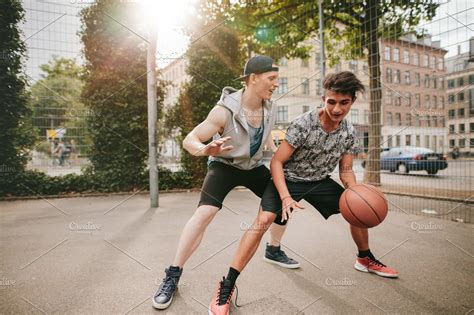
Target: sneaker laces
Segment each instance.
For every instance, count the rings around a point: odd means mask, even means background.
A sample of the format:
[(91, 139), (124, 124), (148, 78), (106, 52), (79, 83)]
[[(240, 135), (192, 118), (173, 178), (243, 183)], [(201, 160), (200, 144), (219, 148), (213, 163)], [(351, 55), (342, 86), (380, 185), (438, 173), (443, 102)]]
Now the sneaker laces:
[(164, 294), (168, 295), (172, 291), (174, 290), (174, 287), (176, 287), (179, 280), (177, 279), (180, 279), (175, 276), (170, 275), (167, 273), (166, 277), (162, 279), (162, 282), (160, 286), (156, 295)]
[(236, 285), (233, 287), (226, 285), (225, 284), (225, 278), (224, 276), (221, 282), (220, 280), (219, 287), (216, 302), (219, 305), (223, 305), (228, 303), (230, 298), (231, 298), (234, 288), (236, 289), (236, 293), (235, 297), (234, 304), (237, 308), (241, 306), (237, 304), (238, 293), (238, 289)]
[(386, 265), (385, 265), (381, 262), (378, 260), (374, 258), (369, 257), (371, 263), (379, 266), (386, 267)]

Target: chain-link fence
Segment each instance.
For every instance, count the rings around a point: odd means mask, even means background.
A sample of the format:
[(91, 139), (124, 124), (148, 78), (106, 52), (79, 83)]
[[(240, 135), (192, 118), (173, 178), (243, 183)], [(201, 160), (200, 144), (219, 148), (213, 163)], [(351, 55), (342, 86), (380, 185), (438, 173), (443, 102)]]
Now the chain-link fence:
[[(278, 91), (272, 96), (277, 105), (277, 127), (271, 132), (275, 143), (280, 143), (290, 122), (303, 113), (320, 110), (322, 106), (322, 74), (346, 70), (355, 73), (367, 88), (367, 92), (359, 95), (347, 118), (356, 128), (360, 143), (361, 152), (354, 161), (354, 170), (358, 181), (379, 185), (389, 197), (392, 210), (467, 222), (471, 222), (474, 159), (474, 42), (473, 35), (474, 7), (470, 0), (432, 2), (432, 16), (419, 18), (422, 14), (409, 5), (405, 9), (389, 10), (391, 4), (374, 2), (356, 17), (351, 7), (363, 6), (358, 1), (346, 2), (340, 5), (323, 1), (323, 24), (333, 26), (324, 30), (325, 54), (321, 49), (321, 39), (317, 26), (319, 19), (317, 3), (310, 5), (299, 15), (284, 14), (285, 10), (279, 10), (268, 16), (268, 22), (255, 25), (254, 38), (244, 44), (248, 49), (249, 55), (263, 53), (275, 56), (280, 67)], [(78, 33), (81, 27), (79, 12), (88, 3), (73, 1), (40, 1), (28, 0), (23, 2), (26, 13), (24, 32), (29, 58), (26, 68), (31, 87), (34, 113), (34, 126), (38, 129), (40, 140), (31, 154), (30, 168), (42, 170), (51, 175), (80, 173), (81, 166), (86, 165), (90, 141), (88, 137), (87, 111), (80, 102), (80, 68), (82, 64), (81, 42)], [(175, 83), (167, 89), (165, 105), (170, 108), (176, 103), (182, 83), (188, 80), (186, 56), (180, 55), (162, 69), (162, 78)], [(281, 38), (282, 34), (275, 33), (282, 25), (302, 39), (300, 44), (308, 47), (308, 58), (288, 58), (288, 48), (276, 43), (272, 47), (271, 40)], [(171, 168), (178, 168), (180, 146), (171, 138), (160, 144), (161, 159)], [(257, 45), (268, 38), (270, 45)], [(322, 57), (327, 67), (323, 68)]]

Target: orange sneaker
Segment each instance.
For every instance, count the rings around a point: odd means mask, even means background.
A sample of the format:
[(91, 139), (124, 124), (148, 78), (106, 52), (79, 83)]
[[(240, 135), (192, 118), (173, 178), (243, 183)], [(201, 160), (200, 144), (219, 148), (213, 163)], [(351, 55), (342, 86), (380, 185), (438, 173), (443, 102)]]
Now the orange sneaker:
[(366, 272), (375, 273), (375, 274), (383, 277), (396, 278), (398, 277), (398, 272), (392, 268), (388, 267), (379, 261), (370, 258), (369, 256), (363, 258), (357, 257), (356, 261), (354, 265), (355, 269), (362, 272)]
[(209, 307), (209, 315), (229, 315), (230, 304), (232, 296), (235, 286), (232, 286), (229, 280), (228, 280), (223, 277), (222, 281), (219, 282), (216, 291), (212, 300)]

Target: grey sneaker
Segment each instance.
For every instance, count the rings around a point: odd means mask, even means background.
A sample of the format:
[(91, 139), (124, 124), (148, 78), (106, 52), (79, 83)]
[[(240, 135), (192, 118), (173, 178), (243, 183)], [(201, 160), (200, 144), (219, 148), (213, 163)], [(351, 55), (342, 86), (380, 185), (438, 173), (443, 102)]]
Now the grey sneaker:
[(153, 297), (152, 302), (154, 308), (162, 310), (168, 308), (171, 303), (173, 299), (174, 294), (177, 290), (179, 279), (182, 273), (182, 268), (178, 271), (173, 271), (168, 268), (165, 271), (165, 277), (162, 281), (161, 285)]
[(265, 252), (264, 261), (270, 263), (278, 265), (285, 268), (294, 269), (299, 268), (300, 266), (299, 262), (298, 262), (293, 259), (288, 257), (285, 253), (285, 252), (280, 249), (280, 246), (272, 246), (267, 243)]

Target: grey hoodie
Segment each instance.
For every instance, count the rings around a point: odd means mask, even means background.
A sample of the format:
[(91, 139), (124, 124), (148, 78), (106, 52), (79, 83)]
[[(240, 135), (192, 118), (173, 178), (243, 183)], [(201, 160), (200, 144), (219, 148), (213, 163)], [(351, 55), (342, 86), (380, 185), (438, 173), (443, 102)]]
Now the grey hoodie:
[(250, 158), (250, 141), (248, 129), (248, 125), (242, 110), (241, 101), (243, 89), (237, 90), (231, 87), (224, 87), (221, 97), (216, 106), (222, 106), (228, 110), (227, 120), (222, 135), (217, 134), (213, 136), (213, 140), (230, 135), (231, 139), (225, 145), (232, 145), (233, 149), (224, 153), (219, 156), (210, 156), (208, 161), (218, 161), (235, 167), (244, 170), (249, 170), (261, 165), (263, 157), (263, 148), (275, 124), (276, 118), (275, 111), (277, 106), (271, 101), (264, 101), (264, 130), (261, 145), (254, 155)]

